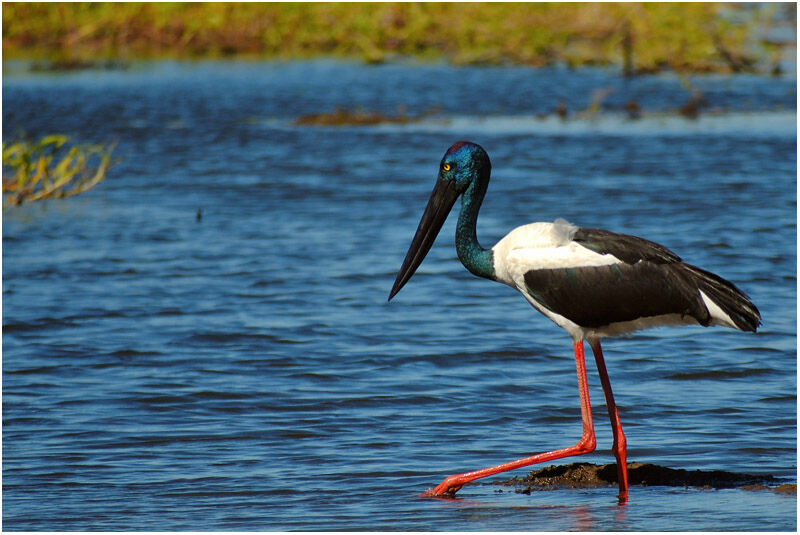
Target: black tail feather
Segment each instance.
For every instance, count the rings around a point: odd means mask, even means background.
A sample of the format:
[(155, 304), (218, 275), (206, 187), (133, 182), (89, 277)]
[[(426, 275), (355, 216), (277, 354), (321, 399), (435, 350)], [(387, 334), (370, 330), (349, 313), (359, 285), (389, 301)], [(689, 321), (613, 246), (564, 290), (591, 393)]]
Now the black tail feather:
[(723, 311), (729, 316), (739, 330), (755, 332), (757, 328), (761, 323), (761, 315), (758, 309), (750, 300), (747, 295), (730, 282), (715, 274), (688, 264), (683, 263), (687, 273), (692, 279), (697, 287), (713, 301)]

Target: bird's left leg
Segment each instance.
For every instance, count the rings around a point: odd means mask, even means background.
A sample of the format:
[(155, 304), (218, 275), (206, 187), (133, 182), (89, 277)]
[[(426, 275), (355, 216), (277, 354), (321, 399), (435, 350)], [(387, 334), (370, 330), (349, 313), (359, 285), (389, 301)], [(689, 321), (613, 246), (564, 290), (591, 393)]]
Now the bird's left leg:
[(612, 448), (617, 461), (617, 466), (619, 486), (619, 503), (623, 504), (627, 502), (628, 494), (626, 450), (626, 439), (622, 428), (605, 364), (599, 339), (590, 339), (589, 342), (595, 357), (602, 386), (612, 426), (613, 440), (613, 444)]
[(436, 487), (425, 492), (423, 496), (433, 497), (438, 496), (452, 496), (466, 483), (474, 480), (510, 470), (538, 463), (566, 457), (585, 454), (594, 451), (596, 442), (594, 432), (585, 365), (583, 340), (574, 343), (574, 349), (578, 381), (583, 431), (582, 436), (576, 445), (569, 447), (537, 454), (510, 462), (476, 471), (450, 476)]

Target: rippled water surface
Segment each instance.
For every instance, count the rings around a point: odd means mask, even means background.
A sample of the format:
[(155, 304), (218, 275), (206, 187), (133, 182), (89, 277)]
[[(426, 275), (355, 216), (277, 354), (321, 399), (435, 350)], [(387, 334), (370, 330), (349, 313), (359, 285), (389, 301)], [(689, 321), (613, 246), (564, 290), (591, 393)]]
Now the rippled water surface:
[[(615, 505), (615, 489), (565, 490), (519, 494), (481, 482), (464, 487), (455, 501), (418, 498), (447, 475), (574, 443), (581, 430), (570, 338), (509, 288), (470, 276), (455, 258), (453, 216), (418, 273), (389, 305), (385, 300), (417, 224), (444, 150), (457, 139), (481, 143), (492, 157), (493, 177), (478, 225), (479, 238), (487, 247), (518, 224), (556, 219), (648, 237), (741, 286), (760, 308), (765, 322), (757, 335), (719, 328), (660, 329), (605, 343), (606, 359), (628, 439), (629, 459), (677, 468), (766, 473), (796, 483), (796, 81), (793, 77), (711, 76), (690, 79), (708, 103), (695, 122), (672, 113), (689, 98), (678, 77), (667, 75), (624, 80), (610, 71), (393, 65), (372, 67), (343, 63), (167, 63), (142, 64), (125, 71), (6, 75), (3, 80), (3, 136), (64, 132), (86, 142), (117, 141), (118, 162), (101, 185), (82, 196), (6, 209), (3, 215), (3, 528), (11, 530), (796, 530), (796, 497), (765, 492), (634, 486), (628, 506)], [(338, 108), (425, 117), (418, 123), (337, 128), (293, 126), (299, 116)], [(596, 370), (589, 365), (599, 449), (581, 461), (611, 463), (611, 436)], [(622, 110), (631, 98), (643, 106), (645, 118), (630, 122)], [(548, 116), (561, 100), (573, 116), (565, 121)], [(604, 93), (600, 113), (574, 116)]]

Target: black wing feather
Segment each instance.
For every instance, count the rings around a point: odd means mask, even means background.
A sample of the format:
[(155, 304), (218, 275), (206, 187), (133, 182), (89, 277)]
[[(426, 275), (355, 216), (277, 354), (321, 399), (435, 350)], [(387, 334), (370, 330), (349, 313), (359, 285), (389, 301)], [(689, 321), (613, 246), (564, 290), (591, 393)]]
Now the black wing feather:
[(575, 233), (573, 240), (590, 249), (600, 254), (611, 254), (626, 263), (633, 264), (641, 260), (645, 260), (658, 263), (666, 263), (681, 262), (680, 257), (662, 245), (639, 237), (616, 233), (600, 229), (580, 228)]

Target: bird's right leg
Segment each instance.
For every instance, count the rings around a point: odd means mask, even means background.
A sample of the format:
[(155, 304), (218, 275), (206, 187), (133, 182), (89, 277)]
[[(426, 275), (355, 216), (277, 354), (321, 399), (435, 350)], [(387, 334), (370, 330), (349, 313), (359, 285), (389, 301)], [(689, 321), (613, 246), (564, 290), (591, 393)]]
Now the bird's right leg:
[(617, 461), (617, 465), (619, 489), (619, 504), (627, 503), (628, 495), (627, 468), (626, 451), (626, 440), (619, 417), (605, 364), (599, 339), (590, 339), (590, 345), (594, 354), (612, 426), (613, 440), (613, 444), (612, 449)]
[(577, 373), (583, 428), (582, 437), (575, 446), (537, 454), (525, 458), (484, 469), (451, 476), (446, 479), (436, 487), (425, 492), (423, 496), (431, 497), (440, 496), (453, 496), (464, 484), (474, 480), (510, 470), (534, 464), (571, 456), (581, 455), (594, 451), (596, 444), (591, 411), (585, 362), (583, 340), (574, 343), (574, 349)]

